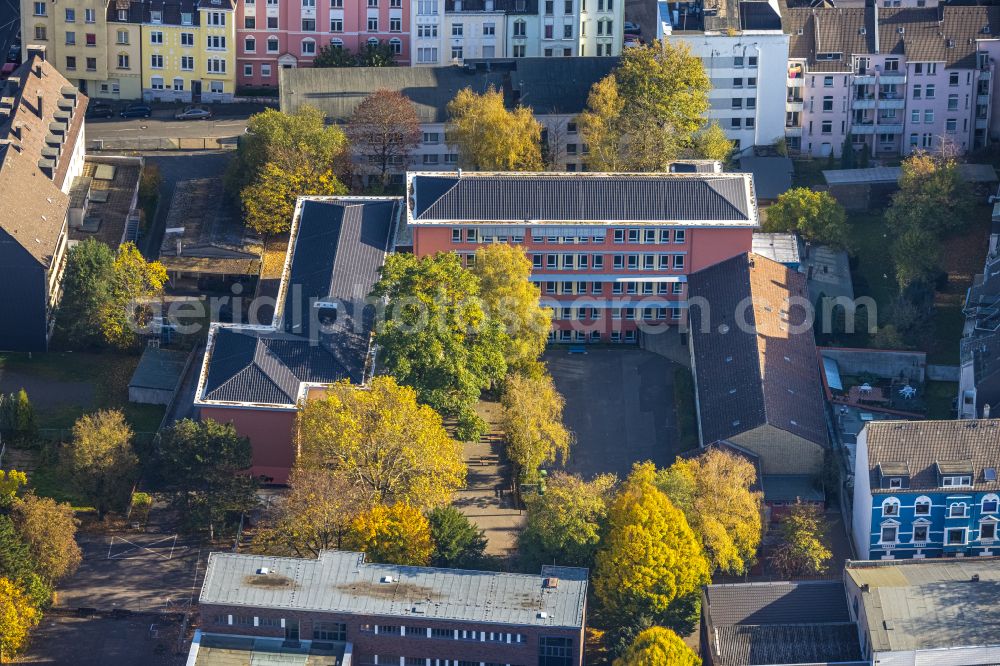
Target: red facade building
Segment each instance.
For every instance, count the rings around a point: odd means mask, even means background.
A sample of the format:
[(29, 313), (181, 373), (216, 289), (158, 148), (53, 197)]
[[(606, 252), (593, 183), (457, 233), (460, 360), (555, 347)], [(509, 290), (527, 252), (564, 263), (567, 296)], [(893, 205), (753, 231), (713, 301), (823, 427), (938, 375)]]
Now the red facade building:
[(419, 257), (446, 250), (461, 254), (466, 265), (474, 261), (475, 249), (494, 242), (512, 243), (523, 246), (533, 263), (532, 278), (541, 290), (544, 303), (554, 309), (553, 341), (571, 343), (598, 342), (636, 342), (639, 332), (676, 325), (685, 320), (688, 274), (749, 251), (758, 219), (751, 175), (719, 172), (716, 163), (698, 163), (691, 166), (708, 172), (641, 174), (571, 173), (409, 173), (407, 179), (407, 217), (413, 233), (413, 250)]

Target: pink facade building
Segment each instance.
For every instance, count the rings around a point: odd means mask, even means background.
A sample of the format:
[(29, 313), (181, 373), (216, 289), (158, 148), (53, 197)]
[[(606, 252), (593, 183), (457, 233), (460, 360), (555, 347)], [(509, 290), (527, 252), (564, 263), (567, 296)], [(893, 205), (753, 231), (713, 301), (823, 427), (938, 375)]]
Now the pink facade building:
[(401, 65), (410, 62), (410, 5), (408, 0), (237, 0), (237, 86), (242, 87), (278, 87), (278, 68), (292, 68), (310, 65), (321, 47), (328, 45), (340, 46), (354, 53), (369, 43), (383, 42), (391, 45)]
[(946, 146), (960, 152), (982, 149), (999, 138), (993, 112), (997, 90), (994, 81), (997, 57), (1000, 53), (1000, 7), (949, 5), (919, 8), (889, 8), (876, 6), (786, 9), (782, 26), (789, 35), (789, 62), (787, 74), (785, 138), (790, 151), (814, 156), (841, 155), (845, 144), (876, 157), (905, 155), (917, 150), (939, 151)]
[(456, 251), (467, 265), (474, 261), (475, 250), (484, 244), (500, 242), (522, 245), (533, 263), (532, 280), (541, 288), (543, 303), (553, 309), (554, 323), (550, 338), (554, 343), (637, 342), (639, 335), (677, 325), (686, 320), (688, 274), (749, 251), (758, 219), (751, 175), (740, 173), (718, 173), (711, 162), (694, 166), (714, 169), (707, 173), (624, 174), (581, 173), (409, 173), (407, 177), (408, 223), (413, 231), (413, 252), (420, 257), (442, 251)]

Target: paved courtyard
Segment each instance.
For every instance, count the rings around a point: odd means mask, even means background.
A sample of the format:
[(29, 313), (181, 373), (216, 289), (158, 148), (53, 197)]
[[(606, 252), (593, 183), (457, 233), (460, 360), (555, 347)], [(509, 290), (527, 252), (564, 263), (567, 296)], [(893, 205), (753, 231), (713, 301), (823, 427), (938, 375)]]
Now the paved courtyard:
[(47, 614), (32, 635), (27, 653), (14, 663), (86, 666), (181, 666), (186, 663), (186, 657), (177, 651), (187, 651), (187, 642), (179, 641), (180, 626), (170, 620), (152, 617), (135, 617), (116, 619), (95, 616), (81, 617)]
[(673, 378), (676, 365), (662, 356), (647, 351), (627, 348), (588, 348), (587, 354), (571, 354), (565, 349), (557, 348), (547, 352), (544, 358), (559, 390), (566, 399), (564, 422), (575, 433), (576, 443), (567, 466), (568, 471), (588, 477), (607, 472), (626, 476), (635, 461), (652, 460), (658, 467), (672, 464), (678, 450), (673, 393)]

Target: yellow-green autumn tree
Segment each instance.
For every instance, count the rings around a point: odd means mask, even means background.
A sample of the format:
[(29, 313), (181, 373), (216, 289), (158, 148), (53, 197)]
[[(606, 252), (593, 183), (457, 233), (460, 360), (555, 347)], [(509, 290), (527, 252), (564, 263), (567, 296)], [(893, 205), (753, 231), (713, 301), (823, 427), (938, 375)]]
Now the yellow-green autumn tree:
[(404, 503), (390, 505), (376, 505), (356, 518), (352, 526), (352, 531), (346, 540), (348, 547), (365, 552), (368, 560), (374, 562), (416, 566), (425, 566), (429, 564), (434, 549), (431, 537), (430, 523), (424, 514), (416, 508)]
[(108, 511), (126, 508), (137, 473), (139, 461), (132, 447), (133, 431), (120, 410), (106, 410), (82, 416), (73, 424), (72, 441), (65, 451), (64, 464), (71, 483), (79, 493), (97, 509), (99, 519), (103, 520)]
[(279, 162), (268, 162), (262, 167), (256, 180), (242, 190), (241, 195), (246, 224), (252, 229), (263, 235), (269, 235), (287, 232), (290, 228), (297, 198), (301, 196), (330, 196), (346, 194), (348, 190), (337, 178), (332, 170), (320, 170), (305, 162), (289, 166)]
[(39, 623), (41, 615), (31, 602), (27, 594), (11, 580), (5, 577), (0, 577), (0, 663), (4, 663), (19, 653), (26, 643), (30, 630)]
[(307, 401), (299, 413), (300, 460), (303, 468), (332, 469), (344, 475), (355, 486), (363, 501), (369, 505), (404, 503), (422, 509), (448, 504), (455, 491), (464, 485), (466, 473), (461, 444), (449, 436), (438, 413), (429, 407), (417, 403), (416, 393), (412, 388), (400, 385), (390, 376), (374, 377), (368, 390), (362, 390), (346, 381), (335, 383), (323, 398)]
[(683, 641), (676, 633), (663, 627), (655, 626), (641, 632), (625, 652), (619, 658), (614, 661), (614, 666), (701, 666), (702, 661)]
[(13, 501), (20, 487), (27, 484), (27, 477), (25, 473), (15, 470), (5, 471), (0, 468), (0, 507), (5, 507), (10, 505)]
[(501, 243), (486, 246), (477, 250), (473, 271), (480, 283), (480, 296), (487, 314), (494, 319), (502, 322), (510, 339), (510, 343), (504, 351), (509, 369), (536, 376), (545, 370), (538, 361), (546, 346), (553, 311), (540, 305), (540, 288), (530, 280), (531, 263), (523, 249), (518, 246)]
[(557, 390), (551, 377), (546, 374), (535, 377), (514, 374), (508, 377), (501, 401), (502, 409), (500, 424), (506, 438), (506, 452), (523, 480), (533, 481), (542, 466), (559, 460), (566, 461), (573, 439), (572, 434), (564, 425), (562, 419), (564, 400)]
[(101, 311), (101, 328), (107, 342), (122, 348), (132, 347), (139, 342), (139, 332), (151, 322), (154, 313), (147, 302), (160, 296), (167, 281), (167, 271), (159, 261), (148, 262), (133, 243), (127, 242), (120, 247), (113, 263), (111, 279), (108, 288), (109, 297)]
[(734, 142), (729, 139), (717, 121), (712, 121), (694, 136), (693, 143), (693, 153), (695, 157), (725, 162), (731, 154), (734, 148)]
[(658, 473), (657, 485), (685, 515), (691, 528), (700, 541), (712, 569), (734, 574), (745, 573), (755, 560), (763, 529), (761, 507), (763, 494), (752, 490), (756, 480), (756, 471), (753, 465), (743, 457), (718, 449), (712, 449), (699, 457), (688, 459), (679, 458), (671, 467)]
[(446, 139), (449, 145), (457, 146), (459, 151), (459, 164), (465, 168), (484, 171), (537, 171), (543, 168), (541, 145), (541, 125), (533, 116), (530, 108), (519, 106), (511, 111), (505, 107), (503, 93), (492, 87), (481, 95), (468, 88), (461, 90), (447, 106), (449, 120), (446, 129)]
[(689, 629), (697, 612), (699, 589), (710, 581), (709, 564), (682, 511), (674, 506), (668, 497), (655, 486), (656, 470), (651, 462), (636, 464), (611, 504), (608, 517), (608, 530), (597, 555), (593, 581), (595, 593), (605, 617), (621, 633), (648, 628), (640, 625), (648, 621), (676, 628)]
[(625, 101), (619, 93), (617, 81), (612, 74), (593, 84), (588, 96), (587, 108), (577, 118), (578, 130), (590, 149), (586, 159), (587, 167), (594, 171), (616, 172), (628, 170), (629, 164), (624, 122), (621, 122)]

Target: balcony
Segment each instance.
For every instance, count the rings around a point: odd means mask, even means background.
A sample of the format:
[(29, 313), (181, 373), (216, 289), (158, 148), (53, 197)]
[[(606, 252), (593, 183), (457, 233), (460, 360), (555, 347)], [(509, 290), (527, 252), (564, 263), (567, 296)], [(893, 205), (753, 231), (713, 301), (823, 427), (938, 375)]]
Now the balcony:
[(802, 137), (802, 126), (793, 127), (785, 126), (785, 137)]
[(991, 76), (991, 71), (987, 70), (980, 70), (978, 80), (981, 81), (986, 81), (990, 80)]
[(876, 82), (876, 77), (871, 74), (859, 74), (854, 76), (853, 83), (856, 85), (874, 85)]
[(876, 104), (874, 97), (869, 97), (867, 98), (862, 98), (854, 99), (852, 102), (851, 108), (855, 110), (874, 109)]
[(976, 118), (975, 123), (975, 129), (988, 129), (988, 119), (982, 118)]
[(905, 108), (906, 103), (904, 99), (898, 98), (879, 98), (877, 105), (879, 109), (901, 109)]
[(880, 123), (876, 127), (877, 133), (896, 134), (901, 134), (903, 131), (903, 124), (894, 122), (890, 123)]
[(906, 84), (906, 77), (905, 73), (899, 72), (887, 72), (881, 74), (879, 77), (879, 83), (884, 84)]
[(875, 133), (875, 127), (873, 123), (859, 123), (855, 122), (850, 127), (850, 133), (856, 135), (871, 135)]
[(800, 98), (800, 100), (786, 100), (786, 112), (803, 112), (803, 102)]
[(986, 106), (989, 104), (990, 98), (989, 94), (981, 94), (977, 96), (977, 105), (981, 105)]

